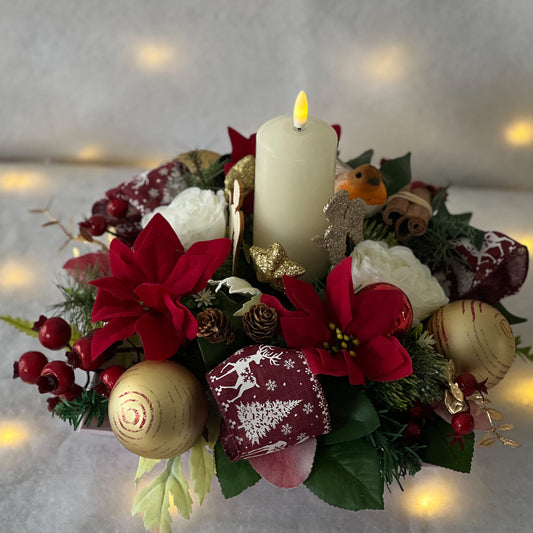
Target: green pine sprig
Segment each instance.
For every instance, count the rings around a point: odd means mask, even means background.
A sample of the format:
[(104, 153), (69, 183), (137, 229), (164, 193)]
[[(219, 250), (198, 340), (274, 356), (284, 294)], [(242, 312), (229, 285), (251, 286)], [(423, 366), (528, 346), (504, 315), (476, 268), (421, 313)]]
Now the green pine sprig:
[(363, 230), (364, 240), (383, 241), (387, 244), (389, 248), (397, 245), (398, 243), (393, 228), (382, 221), (381, 216), (370, 219), (364, 220)]
[(57, 286), (63, 298), (61, 302), (52, 306), (54, 312), (64, 317), (69, 323), (77, 328), (82, 335), (87, 335), (98, 326), (91, 321), (91, 315), (96, 296), (97, 289), (88, 283), (100, 276), (98, 267), (90, 267), (80, 276), (76, 274), (76, 279), (69, 276), (57, 283)]
[(83, 390), (80, 397), (69, 401), (62, 399), (53, 410), (52, 414), (71, 424), (76, 431), (82, 422), (86, 425), (89, 425), (93, 419), (96, 419), (98, 427), (102, 425), (107, 413), (108, 399), (96, 393), (96, 390)]
[(408, 334), (402, 339), (402, 343), (411, 357), (413, 368), (412, 374), (400, 380), (388, 382), (371, 382), (367, 387), (366, 391), (373, 404), (379, 409), (385, 409), (393, 411), (404, 411), (418, 400), (425, 404), (429, 404), (442, 399), (444, 390), (443, 386), (446, 382), (445, 367), (447, 361), (445, 357), (435, 352), (433, 348), (426, 343), (418, 343), (422, 330), (421, 326)]
[(200, 152), (194, 151), (190, 153), (192, 164), (192, 171), (185, 167), (183, 170), (185, 180), (188, 187), (198, 187), (204, 189), (209, 189), (216, 190), (224, 188), (224, 164), (228, 161), (227, 157), (222, 157), (207, 168), (203, 168), (201, 163)]
[(378, 450), (380, 459), (381, 472), (386, 485), (390, 486), (395, 480), (403, 491), (401, 480), (408, 475), (414, 475), (421, 469), (422, 463), (419, 452), (423, 447), (419, 444), (408, 442), (403, 436), (403, 431), (405, 428), (405, 424), (388, 416), (385, 411), (378, 412), (380, 423), (379, 427), (366, 438), (373, 448)]

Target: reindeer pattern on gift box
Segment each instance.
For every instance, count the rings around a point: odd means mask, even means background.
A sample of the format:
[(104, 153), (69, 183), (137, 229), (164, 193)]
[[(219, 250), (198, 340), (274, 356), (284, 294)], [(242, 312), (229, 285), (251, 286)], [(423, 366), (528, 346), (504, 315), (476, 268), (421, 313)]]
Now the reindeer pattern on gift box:
[(211, 377), (212, 381), (223, 379), (234, 373), (237, 379), (233, 385), (219, 385), (216, 389), (235, 389), (236, 395), (232, 398), (225, 400), (229, 403), (234, 402), (238, 399), (248, 390), (259, 386), (256, 377), (249, 367), (253, 363), (260, 365), (262, 361), (268, 361), (271, 365), (278, 366), (282, 353), (277, 353), (270, 346), (260, 345), (257, 352), (241, 358), (234, 362), (229, 362), (225, 364), (220, 375)]

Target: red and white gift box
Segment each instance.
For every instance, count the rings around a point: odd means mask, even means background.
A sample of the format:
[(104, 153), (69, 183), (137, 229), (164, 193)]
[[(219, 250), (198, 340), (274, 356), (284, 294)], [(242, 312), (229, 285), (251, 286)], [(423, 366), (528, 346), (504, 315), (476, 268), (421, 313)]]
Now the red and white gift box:
[(233, 461), (260, 456), (282, 450), (331, 431), (329, 409), (320, 383), (312, 373), (302, 352), (296, 350), (264, 345), (255, 345), (242, 348), (206, 375), (207, 379), (223, 418), (220, 440), (229, 459)]

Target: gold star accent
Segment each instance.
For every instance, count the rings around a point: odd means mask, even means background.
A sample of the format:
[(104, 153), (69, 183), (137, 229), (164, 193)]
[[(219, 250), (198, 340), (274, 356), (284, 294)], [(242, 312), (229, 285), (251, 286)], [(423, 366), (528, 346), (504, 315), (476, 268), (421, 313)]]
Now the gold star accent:
[(248, 194), (254, 190), (255, 170), (255, 157), (251, 155), (247, 155), (236, 163), (228, 172), (225, 178), (224, 186), (225, 190), (226, 198), (229, 199), (233, 190), (233, 184), (237, 179), (241, 181), (242, 185), (242, 196), (243, 198)]
[(305, 268), (298, 263), (288, 258), (287, 254), (280, 243), (275, 243), (264, 249), (257, 246), (252, 246), (249, 251), (255, 268), (258, 281), (268, 283), (274, 288), (283, 292), (284, 288), (282, 279), (284, 275), (295, 277), (299, 277), (305, 273)]
[(360, 197), (350, 201), (348, 191), (342, 190), (336, 193), (329, 201), (324, 208), (324, 213), (330, 224), (326, 230), (323, 237), (317, 236), (313, 238), (313, 242), (318, 246), (327, 250), (329, 254), (332, 269), (341, 261), (346, 257), (346, 248), (347, 238), (348, 236), (355, 245), (363, 240), (363, 225), (366, 208), (366, 204)]
[(242, 184), (240, 180), (234, 180), (229, 209), (229, 235), (233, 242), (232, 255), (233, 262), (232, 271), (233, 275), (236, 276), (238, 269), (238, 260), (243, 237), (244, 227), (244, 215), (241, 209), (243, 200), (242, 191)]

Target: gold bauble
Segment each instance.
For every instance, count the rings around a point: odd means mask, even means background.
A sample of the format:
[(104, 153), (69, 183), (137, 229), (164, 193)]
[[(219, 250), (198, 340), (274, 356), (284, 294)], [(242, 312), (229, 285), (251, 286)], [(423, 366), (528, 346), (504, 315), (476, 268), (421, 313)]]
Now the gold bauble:
[(129, 368), (119, 379), (113, 388), (109, 399), (108, 414), (112, 430), (119, 441), (131, 452), (146, 458), (163, 459), (179, 455), (191, 447), (203, 431), (207, 415), (207, 401), (200, 383), (192, 373), (184, 367), (169, 361), (144, 361)]
[(455, 363), (456, 375), (467, 373), (473, 374), (479, 382), (487, 379), (486, 386), (490, 388), (496, 385), (507, 373), (515, 357), (515, 339), (509, 323), (501, 313), (489, 304), (473, 300), (459, 300), (446, 305), (435, 312), (429, 320), (427, 328), (435, 338), (437, 351), (449, 357)]
[(217, 153), (207, 150), (194, 150), (179, 155), (175, 160), (185, 165), (190, 173), (194, 175), (198, 174), (198, 170), (207, 170), (220, 159), (221, 155)]

